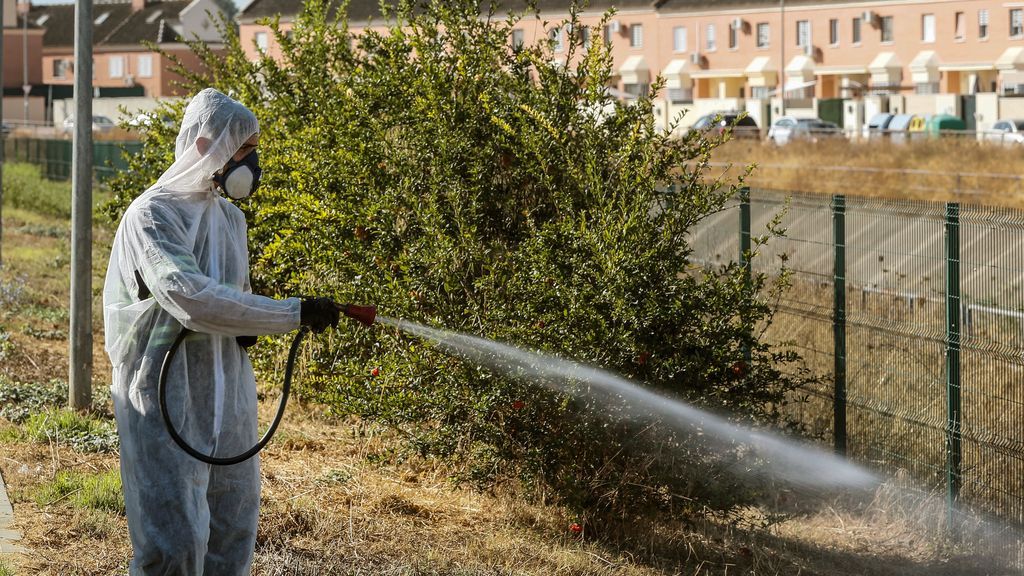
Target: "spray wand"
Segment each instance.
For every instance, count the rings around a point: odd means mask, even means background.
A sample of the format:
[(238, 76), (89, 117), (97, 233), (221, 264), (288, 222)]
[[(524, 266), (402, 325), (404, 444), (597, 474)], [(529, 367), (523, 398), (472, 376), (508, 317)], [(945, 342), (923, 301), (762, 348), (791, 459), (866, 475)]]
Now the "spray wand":
[[(282, 388), (282, 394), (274, 419), (261, 439), (249, 449), (237, 455), (229, 457), (216, 457), (199, 452), (187, 443), (174, 428), (168, 410), (166, 400), (166, 382), (172, 360), (182, 342), (193, 331), (183, 328), (165, 355), (158, 380), (158, 401), (166, 429), (174, 442), (184, 451), (198, 460), (211, 465), (230, 465), (237, 464), (249, 459), (263, 449), (272, 438), (282, 419), (289, 395), (296, 356), (302, 340), (310, 328), (303, 326), (298, 331), (292, 341), (287, 360)], [(376, 317), (376, 308), (372, 306), (365, 306), (350, 304), (335, 304), (340, 313), (353, 319), (368, 327), (374, 324)]]

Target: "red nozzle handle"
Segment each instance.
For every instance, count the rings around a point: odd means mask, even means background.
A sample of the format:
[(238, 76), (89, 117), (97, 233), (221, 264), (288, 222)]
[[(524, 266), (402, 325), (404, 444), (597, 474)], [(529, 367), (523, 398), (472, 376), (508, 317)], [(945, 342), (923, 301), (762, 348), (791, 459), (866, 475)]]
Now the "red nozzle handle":
[(356, 320), (364, 325), (369, 327), (374, 323), (376, 316), (376, 310), (375, 306), (363, 306), (351, 304), (345, 304), (340, 306), (341, 312), (345, 315)]

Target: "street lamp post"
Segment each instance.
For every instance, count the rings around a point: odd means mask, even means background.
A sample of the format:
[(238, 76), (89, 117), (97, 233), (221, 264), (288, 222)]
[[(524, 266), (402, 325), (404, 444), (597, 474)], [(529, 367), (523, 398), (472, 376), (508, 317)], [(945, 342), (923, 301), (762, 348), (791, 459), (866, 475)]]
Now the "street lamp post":
[(30, 6), (30, 0), (26, 0), (22, 3), (23, 7), (22, 22), (22, 45), (23, 63), (22, 86), (24, 94), (24, 113), (23, 120), (27, 126), (29, 119), (29, 98), (30, 86), (28, 80), (28, 57), (27, 28)]

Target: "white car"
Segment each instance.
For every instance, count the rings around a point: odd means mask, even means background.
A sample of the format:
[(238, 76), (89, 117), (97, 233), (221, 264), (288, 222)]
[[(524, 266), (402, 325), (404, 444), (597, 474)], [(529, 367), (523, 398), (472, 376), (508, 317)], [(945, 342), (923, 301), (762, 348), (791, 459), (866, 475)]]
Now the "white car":
[(990, 130), (985, 133), (985, 140), (1007, 144), (1024, 144), (1024, 120), (1018, 119), (1003, 119), (996, 122)]
[[(116, 124), (108, 117), (100, 115), (93, 115), (92, 130), (95, 133), (104, 133), (109, 132), (115, 128)], [(74, 118), (71, 116), (67, 116), (63, 122), (63, 128), (64, 132), (69, 134), (74, 132)]]
[(767, 139), (778, 145), (784, 145), (793, 140), (802, 139), (816, 141), (821, 138), (844, 136), (840, 128), (833, 123), (824, 121), (817, 118), (797, 118), (790, 116), (783, 116), (774, 121), (768, 132)]

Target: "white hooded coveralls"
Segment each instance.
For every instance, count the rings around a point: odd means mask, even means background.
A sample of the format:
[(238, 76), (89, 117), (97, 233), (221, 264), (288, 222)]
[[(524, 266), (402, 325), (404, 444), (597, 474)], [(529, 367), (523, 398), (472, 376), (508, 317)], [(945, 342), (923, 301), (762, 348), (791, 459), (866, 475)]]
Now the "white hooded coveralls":
[(173, 426), (198, 451), (223, 458), (243, 452), (257, 441), (256, 391), (252, 365), (234, 337), (288, 332), (300, 326), (300, 299), (275, 300), (250, 293), (246, 225), (242, 212), (219, 194), (210, 178), (259, 130), (256, 118), (246, 107), (211, 88), (200, 92), (186, 108), (171, 167), (125, 211), (115, 237), (104, 288), (105, 345), (114, 370), (111, 389), (120, 440), (121, 471), (129, 530), (134, 552), (130, 575), (248, 576), (254, 553), (260, 495), (259, 464), (256, 457), (235, 466), (215, 467), (196, 461), (174, 444), (164, 426), (157, 398), (158, 375), (165, 353), (183, 326), (196, 332), (185, 339), (172, 362), (167, 383), (167, 400)]

